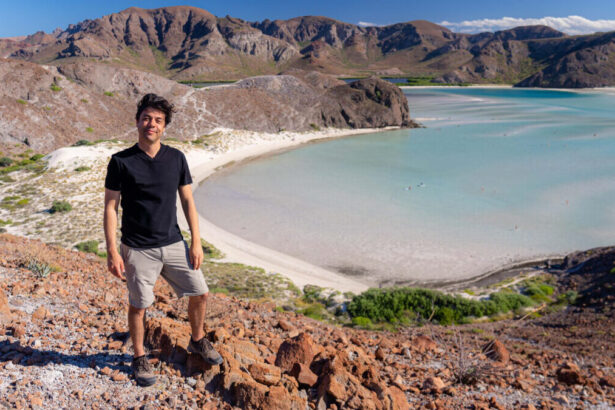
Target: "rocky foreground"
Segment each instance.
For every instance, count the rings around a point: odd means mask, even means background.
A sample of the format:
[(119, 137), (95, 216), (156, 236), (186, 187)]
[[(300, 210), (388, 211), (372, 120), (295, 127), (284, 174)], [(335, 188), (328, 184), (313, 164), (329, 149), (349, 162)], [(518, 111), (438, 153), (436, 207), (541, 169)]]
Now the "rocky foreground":
[[(189, 335), (185, 300), (175, 300), (170, 289), (162, 280), (156, 290), (156, 302), (148, 312), (146, 340), (159, 380), (153, 387), (139, 388), (130, 377), (131, 349), (126, 327), (125, 285), (110, 276), (100, 258), (5, 234), (0, 236), (0, 404), (14, 408), (78, 408), (86, 405), (98, 408), (267, 408), (271, 409), (340, 408), (402, 409), (407, 408), (603, 408), (615, 407), (615, 319), (611, 273), (600, 276), (599, 290), (581, 298), (584, 305), (536, 319), (510, 320), (452, 327), (428, 326), (407, 329), (394, 333), (341, 328), (283, 311), (270, 302), (249, 302), (222, 295), (210, 295), (205, 330), (224, 359), (223, 365), (211, 367), (186, 351)], [(589, 269), (600, 269), (613, 261), (613, 252), (596, 258), (584, 253), (566, 260), (578, 272), (573, 280), (578, 288), (591, 289)]]

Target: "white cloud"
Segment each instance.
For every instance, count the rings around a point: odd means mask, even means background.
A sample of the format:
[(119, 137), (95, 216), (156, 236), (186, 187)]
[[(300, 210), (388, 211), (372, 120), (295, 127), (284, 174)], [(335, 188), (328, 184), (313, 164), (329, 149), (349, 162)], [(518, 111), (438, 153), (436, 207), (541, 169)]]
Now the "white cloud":
[(360, 21), (356, 24), (359, 26), (364, 27), (378, 27), (383, 26), (380, 24), (373, 23), (371, 22), (366, 22)]
[(471, 33), (475, 33), (487, 31), (498, 31), (520, 26), (535, 25), (545, 25), (570, 35), (587, 34), (597, 32), (615, 31), (615, 20), (592, 20), (579, 16), (569, 16), (567, 17), (520, 18), (505, 17), (498, 19), (489, 19), (473, 20), (458, 22), (451, 22), (445, 21), (438, 23), (456, 32)]

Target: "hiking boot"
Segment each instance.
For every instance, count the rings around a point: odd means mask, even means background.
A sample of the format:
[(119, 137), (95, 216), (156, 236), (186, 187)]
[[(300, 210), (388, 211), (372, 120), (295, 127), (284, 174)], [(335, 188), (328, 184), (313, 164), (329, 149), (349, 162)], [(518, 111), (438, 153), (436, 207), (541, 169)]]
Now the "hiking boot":
[(132, 366), (134, 377), (136, 381), (139, 386), (150, 386), (156, 382), (156, 376), (153, 372), (150, 363), (145, 355), (137, 358), (133, 358)]
[(223, 360), (219, 353), (214, 349), (212, 345), (206, 337), (201, 338), (198, 342), (194, 342), (191, 336), (190, 341), (188, 348), (188, 352), (192, 353), (196, 353), (200, 355), (206, 362), (212, 365), (220, 365), (223, 361)]

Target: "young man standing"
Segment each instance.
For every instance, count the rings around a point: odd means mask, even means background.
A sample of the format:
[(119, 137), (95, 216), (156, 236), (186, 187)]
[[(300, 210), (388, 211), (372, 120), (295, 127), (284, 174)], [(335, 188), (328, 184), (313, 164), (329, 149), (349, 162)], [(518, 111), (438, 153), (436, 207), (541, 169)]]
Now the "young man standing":
[[(153, 286), (161, 273), (179, 297), (189, 296), (188, 313), (192, 333), (188, 351), (199, 354), (210, 364), (220, 364), (222, 359), (205, 336), (203, 328), (208, 290), (202, 273), (199, 268), (203, 260), (197, 214), (190, 185), (192, 180), (183, 152), (160, 143), (165, 128), (171, 121), (174, 108), (167, 100), (154, 94), (146, 94), (138, 104), (136, 116), (138, 143), (131, 147), (113, 155), (109, 163), (105, 183), (104, 227), (107, 245), (108, 270), (115, 276), (126, 281), (129, 293), (128, 324), (134, 350), (132, 369), (138, 385), (147, 386), (155, 383), (156, 378), (145, 355), (144, 346), (144, 323), (145, 311), (154, 301)], [(190, 247), (184, 242), (177, 223), (176, 210), (177, 192), (180, 197), (181, 205), (192, 235), (192, 242)], [(120, 201), (123, 209), (120, 253), (117, 248), (116, 235), (118, 208)]]

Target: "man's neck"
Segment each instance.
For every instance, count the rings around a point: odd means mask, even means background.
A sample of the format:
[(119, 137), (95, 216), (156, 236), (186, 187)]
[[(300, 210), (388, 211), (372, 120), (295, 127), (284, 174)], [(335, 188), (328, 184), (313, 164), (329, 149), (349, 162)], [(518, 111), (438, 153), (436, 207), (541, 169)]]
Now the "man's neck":
[(160, 150), (161, 146), (160, 140), (153, 142), (139, 140), (138, 143), (139, 148), (150, 157), (154, 158), (158, 152)]

